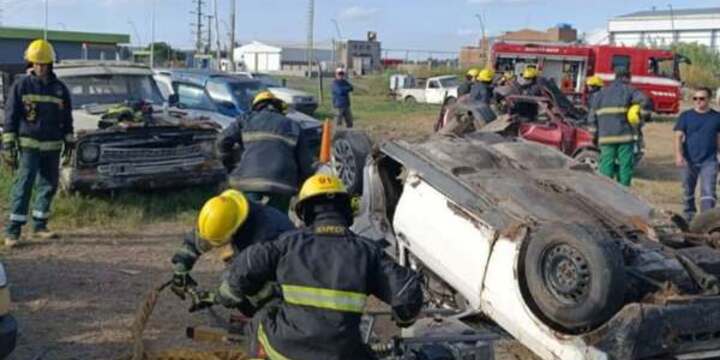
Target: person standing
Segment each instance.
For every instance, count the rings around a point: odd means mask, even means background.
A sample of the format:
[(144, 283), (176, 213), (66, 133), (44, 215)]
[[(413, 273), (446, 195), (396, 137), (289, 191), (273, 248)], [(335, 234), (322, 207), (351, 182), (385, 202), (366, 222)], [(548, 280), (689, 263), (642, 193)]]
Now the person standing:
[(479, 102), (484, 104), (490, 107), (493, 97), (493, 82), (495, 75), (495, 73), (493, 69), (486, 68), (479, 72), (477, 76), (476, 81), (473, 85), (471, 89), (471, 97), (473, 101)]
[(647, 97), (641, 92), (630, 85), (630, 72), (624, 68), (618, 68), (615, 73), (615, 80), (609, 85), (596, 92), (590, 99), (590, 109), (588, 120), (601, 151), (599, 169), (600, 173), (612, 179), (616, 178), (623, 186), (630, 186), (634, 170), (635, 159), (634, 155), (636, 132), (642, 125), (641, 118), (649, 116), (650, 103)]
[(475, 80), (480, 71), (476, 68), (472, 68), (467, 71), (465, 77), (465, 81), (458, 86), (457, 94), (458, 92), (458, 98), (462, 96), (470, 93), (472, 88), (475, 83)]
[(70, 147), (74, 143), (72, 109), (70, 95), (68, 89), (54, 74), (52, 65), (55, 61), (55, 53), (51, 44), (45, 40), (39, 39), (32, 42), (26, 50), (24, 57), (31, 69), (28, 74), (21, 77), (12, 85), (6, 102), (5, 125), (3, 136), (3, 162), (9, 167), (17, 171), (10, 197), (10, 217), (5, 229), (5, 246), (14, 247), (20, 239), (22, 226), (26, 223), (33, 188), (37, 177), (37, 191), (32, 213), (34, 235), (40, 238), (47, 239), (58, 238), (57, 234), (49, 230), (47, 226), (52, 201), (58, 186), (61, 149)]
[(335, 121), (337, 125), (341, 125), (344, 121), (346, 128), (353, 128), (353, 120), (351, 110), (350, 94), (353, 90), (353, 86), (345, 78), (346, 74), (344, 68), (337, 68), (335, 74), (335, 79), (332, 85), (332, 91), (333, 105), (337, 112), (336, 114)]
[(696, 212), (695, 193), (698, 180), (700, 181), (700, 206), (701, 212), (715, 207), (716, 201), (716, 186), (718, 167), (717, 155), (720, 138), (720, 114), (709, 107), (712, 91), (707, 88), (699, 88), (693, 94), (693, 108), (682, 113), (679, 118), (674, 128), (674, 134), (675, 164), (682, 169), (682, 175), (684, 198), (684, 213), (687, 220), (691, 221)]

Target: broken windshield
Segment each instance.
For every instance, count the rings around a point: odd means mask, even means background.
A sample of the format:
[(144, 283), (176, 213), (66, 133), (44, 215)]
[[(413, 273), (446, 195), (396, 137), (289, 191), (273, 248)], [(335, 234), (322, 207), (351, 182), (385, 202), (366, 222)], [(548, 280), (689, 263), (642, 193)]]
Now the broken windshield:
[(142, 100), (158, 105), (163, 103), (163, 99), (152, 77), (145, 75), (122, 75), (105, 74), (101, 75), (77, 76), (61, 77), (61, 79), (66, 85), (71, 93), (73, 106), (75, 108), (79, 108), (84, 105), (93, 104), (108, 104), (121, 103), (125, 101), (137, 101)]

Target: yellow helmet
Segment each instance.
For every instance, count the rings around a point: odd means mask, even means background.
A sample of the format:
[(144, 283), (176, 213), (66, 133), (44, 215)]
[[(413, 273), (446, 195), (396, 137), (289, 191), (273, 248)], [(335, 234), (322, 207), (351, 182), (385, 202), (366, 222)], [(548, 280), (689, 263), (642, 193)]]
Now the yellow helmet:
[(339, 178), (333, 175), (321, 174), (316, 174), (307, 179), (302, 186), (298, 196), (298, 201), (295, 208), (297, 214), (302, 214), (302, 207), (308, 200), (322, 196), (339, 196), (349, 198), (349, 195), (346, 190), (345, 186)]
[(532, 66), (527, 66), (524, 70), (522, 74), (522, 77), (526, 79), (532, 79), (537, 77), (539, 73), (538, 69), (536, 67)]
[(492, 69), (486, 69), (488, 68), (481, 70), (478, 74), (476, 79), (479, 81), (484, 82), (491, 82), (493, 79), (495, 75), (495, 71)]
[(214, 247), (220, 247), (230, 242), (232, 236), (242, 225), (247, 219), (249, 212), (249, 204), (245, 196), (239, 191), (230, 189), (225, 191), (221, 194), (210, 199), (203, 206), (198, 217), (197, 230), (200, 237)]
[(287, 109), (287, 104), (283, 101), (275, 96), (273, 93), (268, 90), (263, 90), (256, 94), (253, 100), (252, 104), (252, 108), (255, 109), (256, 105), (257, 105), (263, 102), (270, 102), (274, 104), (278, 110), (285, 112)]
[(47, 41), (42, 39), (37, 39), (30, 43), (28, 47), (25, 52), (24, 58), (27, 62), (35, 64), (49, 64), (54, 63), (56, 58), (54, 49), (52, 45)]
[(598, 76), (596, 75), (591, 77), (590, 77), (586, 80), (586, 84), (587, 86), (602, 87), (604, 84), (603, 80)]
[(640, 123), (642, 110), (640, 105), (636, 104), (633, 104), (629, 109), (627, 113), (627, 120), (630, 125), (634, 127), (637, 127)]
[(477, 77), (480, 71), (476, 68), (470, 68), (466, 73), (466, 75), (474, 79)]

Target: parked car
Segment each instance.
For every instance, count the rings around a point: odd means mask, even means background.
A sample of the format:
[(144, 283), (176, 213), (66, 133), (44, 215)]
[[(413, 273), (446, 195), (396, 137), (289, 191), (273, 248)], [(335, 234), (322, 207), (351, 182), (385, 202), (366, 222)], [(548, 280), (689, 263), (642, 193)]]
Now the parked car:
[(144, 66), (125, 62), (107, 61), (64, 61), (55, 65), (54, 72), (68, 87), (72, 99), (76, 144), (74, 151), (66, 153), (63, 159), (60, 180), (61, 187), (69, 191), (80, 190), (112, 190), (124, 188), (164, 188), (223, 182), (227, 174), (214, 148), (218, 130), (208, 123), (163, 110), (163, 99), (149, 69)]
[(291, 107), (299, 111), (308, 115), (312, 115), (318, 107), (317, 99), (311, 94), (307, 92), (295, 89), (288, 88), (283, 82), (267, 74), (252, 72), (236, 72), (232, 75), (258, 80), (276, 96), (285, 102)]
[[(258, 80), (241, 78), (223, 73), (218, 73), (205, 70), (172, 70), (160, 75), (156, 70), (156, 78), (163, 77), (162, 81), (170, 80), (171, 101), (181, 110), (197, 116), (207, 117), (224, 129), (240, 116), (244, 116), (249, 110), (251, 102), (257, 92), (265, 87)], [(343, 181), (350, 192), (359, 194), (362, 189), (362, 173), (365, 160), (371, 149), (371, 141), (365, 133), (360, 131), (343, 129), (334, 131), (332, 155), (333, 170)], [(287, 116), (300, 124), (305, 136), (313, 148), (312, 152), (319, 155), (322, 131), (322, 123), (318, 120), (294, 109), (289, 109)]]
[(463, 137), (435, 135), (421, 143), (394, 141), (383, 144), (367, 163), (361, 211), (354, 223), (354, 231), (378, 242), (401, 264), (426, 274), (428, 301), (439, 306), (465, 310), (466, 314), (481, 314), (494, 322), (543, 359), (601, 359), (712, 358), (720, 351), (720, 259), (718, 231), (720, 227), (720, 210), (709, 211), (697, 217), (689, 226), (679, 216), (662, 212), (609, 179), (594, 174), (588, 167), (545, 145), (491, 133), (474, 132)]
[(4, 267), (2, 263), (0, 263), (0, 359), (4, 359), (15, 349), (17, 337), (18, 325), (16, 320), (10, 312), (11, 301), (7, 275)]
[[(412, 81), (405, 80), (393, 85), (397, 88), (392, 91), (392, 95), (396, 100), (411, 103), (445, 104), (447, 102), (453, 103), (457, 98), (457, 94), (458, 80), (456, 76), (452, 75), (433, 77), (426, 79), (419, 79)], [(398, 84), (406, 85), (413, 84), (413, 87), (402, 87)]]

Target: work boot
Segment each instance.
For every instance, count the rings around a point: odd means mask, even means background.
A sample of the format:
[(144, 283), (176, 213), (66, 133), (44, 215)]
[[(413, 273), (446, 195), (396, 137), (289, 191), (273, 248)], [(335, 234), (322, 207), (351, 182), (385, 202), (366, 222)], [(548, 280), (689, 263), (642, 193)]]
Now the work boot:
[(4, 244), (3, 244), (6, 249), (10, 249), (17, 246), (19, 241), (19, 237), (10, 235), (5, 235), (4, 242)]
[(60, 238), (58, 234), (46, 228), (40, 228), (38, 229), (34, 229), (33, 232), (34, 237), (45, 240), (56, 239)]

